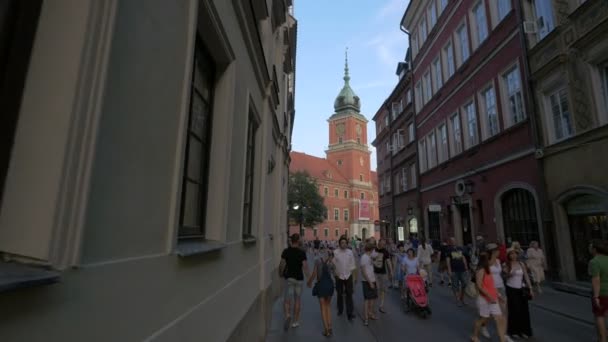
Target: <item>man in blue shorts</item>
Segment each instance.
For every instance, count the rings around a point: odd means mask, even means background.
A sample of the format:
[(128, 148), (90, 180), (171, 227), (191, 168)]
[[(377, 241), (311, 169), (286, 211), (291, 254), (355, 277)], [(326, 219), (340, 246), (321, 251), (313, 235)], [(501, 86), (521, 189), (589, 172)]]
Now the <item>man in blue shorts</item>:
[(464, 290), (467, 284), (468, 263), (461, 246), (456, 246), (456, 242), (454, 237), (449, 238), (449, 245), (447, 249), (446, 261), (448, 270), (448, 274), (452, 283), (452, 289), (460, 307), (464, 306)]

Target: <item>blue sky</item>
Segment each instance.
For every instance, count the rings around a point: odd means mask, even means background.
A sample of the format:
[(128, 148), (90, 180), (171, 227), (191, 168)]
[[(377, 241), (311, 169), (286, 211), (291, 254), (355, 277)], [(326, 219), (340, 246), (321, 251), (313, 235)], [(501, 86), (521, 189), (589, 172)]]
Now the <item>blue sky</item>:
[(371, 119), (397, 83), (398, 78), (395, 74), (397, 63), (403, 60), (408, 45), (407, 35), (399, 29), (399, 24), (409, 0), (301, 0), (294, 3), (295, 16), (298, 21), (297, 61), (296, 82), (296, 114), (293, 136), (293, 150), (324, 158), (328, 142), (328, 127), (327, 120), (333, 113), (333, 102), (343, 85), (344, 61), (345, 47), (349, 48), (349, 64), (352, 88), (361, 99), (362, 112), (368, 119), (368, 142), (372, 151), (372, 169), (376, 169), (375, 149), (370, 145), (375, 136), (375, 126)]

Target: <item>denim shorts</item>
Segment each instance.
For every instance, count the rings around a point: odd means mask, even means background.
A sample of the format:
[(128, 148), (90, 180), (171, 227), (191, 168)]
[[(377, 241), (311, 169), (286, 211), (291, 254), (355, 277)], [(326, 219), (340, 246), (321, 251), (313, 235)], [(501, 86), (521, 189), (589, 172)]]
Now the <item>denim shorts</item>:
[(452, 272), (451, 283), (452, 281), (452, 288), (454, 289), (461, 290), (465, 288), (468, 282), (466, 276), (466, 272)]
[(295, 297), (299, 298), (300, 297), (302, 292), (303, 282), (302, 280), (297, 280), (293, 278), (288, 278), (286, 281), (286, 291), (285, 293), (286, 299), (290, 299)]

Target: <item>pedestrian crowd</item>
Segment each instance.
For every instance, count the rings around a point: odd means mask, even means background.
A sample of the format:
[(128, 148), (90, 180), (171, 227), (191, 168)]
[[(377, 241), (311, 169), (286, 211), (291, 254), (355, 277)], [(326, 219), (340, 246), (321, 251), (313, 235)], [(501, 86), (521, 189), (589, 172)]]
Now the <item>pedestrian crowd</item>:
[[(473, 325), (472, 341), (479, 341), (479, 335), (491, 338), (488, 326), (491, 319), (495, 322), (498, 340), (505, 341), (530, 338), (533, 334), (528, 302), (541, 293), (547, 267), (545, 255), (536, 240), (531, 242), (525, 251), (519, 242), (513, 241), (508, 248), (502, 241), (487, 243), (482, 236), (476, 236), (475, 246), (458, 246), (455, 237), (439, 243), (413, 237), (403, 242), (395, 243), (391, 240), (370, 238), (362, 241), (342, 235), (337, 242), (301, 242), (298, 233), (290, 236), (290, 246), (283, 251), (279, 271), (281, 276), (287, 280), (284, 302), (285, 317), (283, 326), (285, 330), (298, 327), (303, 283), (307, 284), (319, 301), (324, 337), (333, 336), (331, 306), (333, 295), (337, 292), (337, 314), (351, 321), (355, 319), (353, 300), (354, 290), (360, 280), (364, 305), (362, 319), (364, 325), (379, 318), (379, 314), (386, 314), (385, 301), (389, 288), (399, 289), (404, 302), (411, 299), (408, 287), (408, 275), (422, 278), (427, 292), (433, 285), (434, 264), (439, 274), (439, 285), (451, 287), (457, 306), (465, 306), (468, 298), (477, 307), (478, 316)], [(589, 264), (593, 288), (592, 308), (596, 319), (599, 342), (606, 342), (606, 328), (604, 319), (608, 313), (608, 246), (599, 240), (590, 245), (590, 251), (594, 257)], [(310, 271), (307, 262), (306, 251), (314, 255), (314, 262)]]

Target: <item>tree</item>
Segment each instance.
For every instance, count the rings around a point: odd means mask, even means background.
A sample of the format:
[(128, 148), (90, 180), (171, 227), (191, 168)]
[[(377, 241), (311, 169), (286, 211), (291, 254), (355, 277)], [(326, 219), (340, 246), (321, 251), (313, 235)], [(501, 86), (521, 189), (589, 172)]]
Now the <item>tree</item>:
[[(305, 227), (312, 227), (317, 224), (324, 222), (327, 210), (324, 204), (324, 199), (319, 193), (319, 188), (315, 179), (311, 177), (305, 172), (298, 172), (290, 174), (288, 190), (289, 213), (289, 218)], [(297, 205), (297, 209), (293, 208)]]

